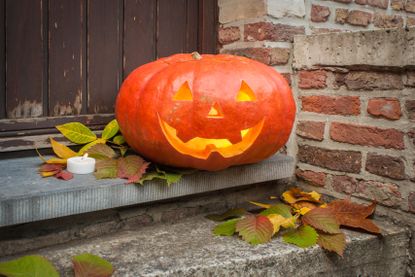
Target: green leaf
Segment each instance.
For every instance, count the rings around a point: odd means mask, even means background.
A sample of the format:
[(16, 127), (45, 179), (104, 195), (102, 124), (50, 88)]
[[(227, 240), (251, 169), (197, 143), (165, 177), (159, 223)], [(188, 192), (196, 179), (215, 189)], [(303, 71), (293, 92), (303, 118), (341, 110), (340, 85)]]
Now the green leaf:
[(136, 155), (130, 155), (126, 157), (122, 157), (118, 159), (118, 169), (117, 174), (119, 178), (123, 178), (128, 179), (128, 183), (135, 183), (139, 181), (146, 170), (149, 164), (149, 163), (145, 161), (140, 157)]
[(183, 175), (183, 173), (167, 171), (162, 170), (157, 167), (156, 170), (148, 173), (144, 174), (142, 178), (138, 181), (136, 183), (143, 185), (145, 181), (153, 180), (154, 179), (158, 179), (165, 180), (168, 186), (179, 181)]
[(114, 137), (113, 140), (114, 143), (120, 145), (124, 144), (126, 142), (124, 137), (122, 135), (118, 135)]
[(340, 227), (336, 219), (336, 217), (332, 210), (327, 208), (316, 208), (306, 213), (302, 218), (303, 223), (306, 224), (313, 226), (315, 228), (330, 234), (340, 233), (341, 232), (339, 228)]
[(273, 205), (269, 208), (261, 212), (260, 214), (263, 215), (278, 214), (286, 218), (291, 218), (292, 216), (291, 211), (291, 207), (282, 203), (278, 203), (274, 205)]
[(222, 223), (218, 224), (213, 230), (213, 232), (215, 235), (222, 236), (232, 236), (235, 232), (237, 222), (241, 219), (237, 218), (234, 218), (236, 219), (231, 219)]
[(76, 256), (72, 258), (73, 265), (75, 274), (75, 277), (107, 277), (111, 276), (114, 270), (112, 264), (100, 257), (92, 254), (85, 253)]
[(87, 127), (83, 124), (78, 122), (71, 122), (65, 124), (56, 126), (56, 127), (66, 138), (75, 143), (80, 144), (85, 144), (93, 141), (97, 138), (95, 134)]
[(3, 275), (7, 277), (59, 277), (58, 273), (54, 267), (48, 260), (41, 256), (37, 255), (31, 256), (26, 256), (10, 261), (0, 263), (0, 275)]
[(115, 158), (117, 155), (113, 149), (109, 146), (105, 144), (97, 144), (89, 148), (87, 152), (89, 156), (94, 158), (97, 159), (108, 159)]
[(244, 218), (239, 220), (236, 225), (236, 230), (242, 238), (244, 240), (248, 242), (253, 245), (264, 243), (270, 241), (273, 234), (274, 229), (272, 224), (269, 219), (265, 216), (261, 215), (248, 215)]
[(87, 153), (89, 149), (94, 146), (98, 144), (105, 144), (106, 142), (106, 140), (99, 138), (83, 146), (78, 152), (79, 155), (83, 155), (86, 151)]
[(318, 232), (318, 238), (317, 243), (323, 248), (330, 251), (336, 252), (338, 255), (343, 256), (344, 251), (346, 246), (346, 239), (344, 234), (342, 233), (334, 234), (330, 234), (319, 231)]
[(283, 240), (288, 243), (294, 244), (300, 247), (304, 248), (312, 246), (316, 244), (318, 235), (315, 229), (310, 226), (306, 225), (304, 225), (294, 230), (290, 231), (283, 235)]
[(117, 121), (118, 120), (114, 119), (108, 123), (105, 127), (102, 133), (102, 138), (107, 140), (111, 138), (117, 134), (119, 130), (119, 126)]
[(222, 221), (227, 220), (233, 218), (238, 218), (246, 214), (247, 213), (245, 209), (240, 208), (237, 208), (226, 211), (225, 213), (219, 214), (215, 214), (207, 215), (206, 218), (207, 218), (214, 221)]
[(103, 160), (97, 160), (96, 163), (96, 171), (94, 174), (97, 179), (112, 178), (117, 178), (117, 160), (113, 159), (107, 159)]

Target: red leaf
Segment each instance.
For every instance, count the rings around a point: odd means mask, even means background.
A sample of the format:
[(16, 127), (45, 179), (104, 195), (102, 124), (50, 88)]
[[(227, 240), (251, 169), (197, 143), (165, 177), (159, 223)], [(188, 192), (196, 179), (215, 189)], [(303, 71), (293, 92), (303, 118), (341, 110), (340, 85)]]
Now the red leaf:
[(323, 208), (316, 208), (306, 213), (302, 218), (303, 223), (313, 226), (315, 228), (331, 234), (340, 233), (339, 224), (337, 220), (336, 221), (336, 216), (331, 209)]
[(39, 171), (42, 172), (58, 171), (58, 172), (62, 170), (64, 167), (64, 165), (62, 164), (44, 164), (40, 167)]
[(274, 227), (270, 220), (266, 216), (260, 215), (247, 215), (246, 217), (240, 220), (236, 224), (236, 230), (243, 239), (248, 242), (254, 245), (264, 243), (270, 241), (273, 234)]
[(63, 170), (55, 174), (55, 177), (59, 179), (65, 180), (65, 181), (69, 180), (73, 178), (73, 174), (67, 171)]
[(149, 164), (149, 163), (144, 161), (141, 157), (134, 155), (130, 155), (126, 157), (122, 157), (118, 159), (118, 169), (117, 174), (119, 178), (122, 178), (127, 179), (127, 183), (134, 183), (139, 181), (146, 170)]

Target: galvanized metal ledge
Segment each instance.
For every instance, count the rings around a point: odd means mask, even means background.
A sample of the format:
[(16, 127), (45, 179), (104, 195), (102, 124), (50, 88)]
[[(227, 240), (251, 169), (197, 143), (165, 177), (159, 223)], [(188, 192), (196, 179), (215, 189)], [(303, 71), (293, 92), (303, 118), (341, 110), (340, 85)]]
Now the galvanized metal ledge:
[(92, 175), (77, 175), (71, 181), (63, 181), (52, 178), (42, 178), (36, 173), (41, 161), (36, 157), (0, 160), (0, 227), (48, 219), (131, 205), (138, 204), (218, 190), (291, 177), (294, 171), (294, 158), (278, 154), (258, 164), (233, 167), (219, 172), (206, 172), (200, 171), (183, 177), (181, 181), (168, 187), (159, 181), (147, 181), (144, 186), (125, 185), (125, 180), (118, 179), (98, 180)]

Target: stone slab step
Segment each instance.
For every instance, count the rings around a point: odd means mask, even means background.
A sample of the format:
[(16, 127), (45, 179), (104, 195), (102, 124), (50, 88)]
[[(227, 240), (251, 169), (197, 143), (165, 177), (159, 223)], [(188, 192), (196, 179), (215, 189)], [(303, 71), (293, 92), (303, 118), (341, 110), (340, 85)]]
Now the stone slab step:
[(407, 250), (409, 239), (408, 232), (403, 228), (379, 223), (385, 236), (381, 237), (347, 230), (347, 247), (343, 258), (323, 250), (317, 246), (305, 250), (282, 242), (280, 238), (263, 245), (253, 246), (235, 237), (219, 237), (211, 235), (211, 230), (216, 224), (200, 216), (173, 224), (162, 224), (142, 228), (136, 231), (123, 232), (99, 238), (43, 249), (35, 252), (45, 256), (56, 265), (64, 276), (72, 276), (70, 257), (85, 252), (96, 254), (109, 260), (114, 266), (116, 270), (114, 276), (392, 276), (396, 277), (404, 276), (408, 265)]
[(92, 174), (86, 175), (76, 175), (74, 179), (67, 181), (63, 181), (52, 178), (41, 178), (37, 173), (40, 162), (39, 157), (34, 157), (0, 160), (0, 227), (90, 212), (137, 204), (140, 204), (223, 189), (292, 177), (294, 170), (294, 158), (279, 154), (256, 164), (232, 167), (223, 171), (213, 172), (200, 171), (183, 177), (181, 181), (169, 187), (158, 180), (146, 182), (145, 186), (125, 185), (125, 180), (119, 179), (97, 180)]

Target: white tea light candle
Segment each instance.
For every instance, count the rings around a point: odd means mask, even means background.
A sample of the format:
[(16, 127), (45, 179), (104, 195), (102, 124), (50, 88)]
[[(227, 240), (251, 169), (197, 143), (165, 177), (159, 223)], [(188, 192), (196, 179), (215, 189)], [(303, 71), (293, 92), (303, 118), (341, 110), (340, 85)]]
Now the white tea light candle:
[(72, 173), (77, 174), (86, 174), (93, 173), (95, 170), (95, 159), (93, 158), (88, 157), (87, 153), (80, 157), (74, 157), (67, 159), (67, 170)]

